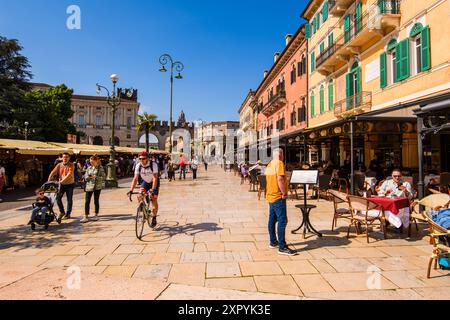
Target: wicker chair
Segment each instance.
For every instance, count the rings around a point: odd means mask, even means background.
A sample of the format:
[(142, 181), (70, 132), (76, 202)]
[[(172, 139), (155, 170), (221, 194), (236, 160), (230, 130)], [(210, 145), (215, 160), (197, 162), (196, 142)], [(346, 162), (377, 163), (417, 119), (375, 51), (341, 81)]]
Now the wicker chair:
[(418, 230), (417, 220), (421, 221), (425, 221), (423, 214), (419, 211), (420, 206), (424, 206), (426, 211), (433, 210), (438, 210), (442, 208), (448, 207), (450, 200), (450, 195), (443, 193), (439, 193), (437, 194), (432, 194), (426, 197), (419, 201), (415, 201), (411, 204), (410, 209), (411, 214), (410, 215), (410, 224), (408, 230), (408, 237), (411, 237), (411, 225), (414, 223), (416, 226), (416, 230)]
[(431, 268), (434, 261), (434, 269), (437, 269), (437, 264), (439, 259), (445, 255), (450, 254), (450, 247), (444, 244), (440, 243), (439, 238), (442, 237), (446, 237), (450, 238), (450, 230), (446, 229), (434, 222), (430, 216), (426, 213), (422, 213), (423, 219), (428, 223), (430, 231), (430, 243), (432, 244), (433, 248), (432, 254), (429, 261), (427, 273), (427, 278), (431, 278)]
[(261, 195), (265, 193), (266, 189), (267, 182), (266, 181), (266, 176), (264, 175), (259, 175), (258, 178), (258, 183), (259, 181), (258, 188), (258, 200), (261, 200)]
[[(334, 231), (334, 228), (337, 227), (337, 223), (338, 219), (346, 219), (351, 220), (351, 214), (348, 199), (348, 194), (343, 193), (335, 190), (328, 190), (328, 194), (331, 199), (332, 199), (334, 207), (334, 213), (332, 225), (332, 231)], [(346, 205), (343, 208), (342, 205)]]
[(366, 228), (366, 233), (367, 243), (369, 243), (369, 226), (373, 226), (378, 221), (380, 224), (380, 226), (386, 240), (386, 221), (383, 207), (376, 203), (366, 198), (355, 196), (349, 195), (348, 198), (350, 207), (351, 219), (350, 224), (348, 228), (347, 237), (349, 237), (350, 233), (351, 226), (354, 225), (359, 235), (359, 225), (364, 224)]

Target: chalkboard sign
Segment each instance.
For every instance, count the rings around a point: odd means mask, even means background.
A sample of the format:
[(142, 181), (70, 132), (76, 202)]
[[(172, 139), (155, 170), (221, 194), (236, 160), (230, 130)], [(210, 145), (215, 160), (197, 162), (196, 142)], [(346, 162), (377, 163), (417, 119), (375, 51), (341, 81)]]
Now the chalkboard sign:
[(290, 184), (316, 184), (318, 183), (318, 179), (319, 173), (318, 175), (318, 170), (294, 170), (292, 173)]

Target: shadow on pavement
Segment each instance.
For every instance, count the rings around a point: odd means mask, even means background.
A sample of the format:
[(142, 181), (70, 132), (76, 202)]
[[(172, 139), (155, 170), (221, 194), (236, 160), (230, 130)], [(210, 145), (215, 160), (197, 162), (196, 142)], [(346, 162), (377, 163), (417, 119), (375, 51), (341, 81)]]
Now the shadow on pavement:
[(177, 235), (183, 234), (189, 236), (193, 236), (200, 233), (210, 231), (216, 231), (223, 230), (215, 223), (206, 223), (192, 224), (192, 223), (180, 226), (178, 222), (173, 221), (166, 221), (160, 224), (151, 232), (146, 236), (152, 236), (151, 240), (143, 238), (141, 241), (150, 243), (165, 240)]

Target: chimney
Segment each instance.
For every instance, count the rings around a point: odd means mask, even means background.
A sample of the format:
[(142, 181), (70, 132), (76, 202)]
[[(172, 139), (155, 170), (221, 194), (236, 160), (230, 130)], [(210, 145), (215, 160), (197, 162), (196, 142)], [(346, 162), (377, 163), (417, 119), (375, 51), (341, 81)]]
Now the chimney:
[(278, 58), (280, 57), (280, 53), (278, 52), (277, 51), (274, 55), (274, 62), (277, 62)]
[(293, 36), (291, 35), (293, 34), (287, 34), (285, 38), (286, 44), (286, 46), (288, 46), (290, 42), (291, 41)]
[(264, 70), (264, 78), (266, 78), (269, 72), (268, 70)]

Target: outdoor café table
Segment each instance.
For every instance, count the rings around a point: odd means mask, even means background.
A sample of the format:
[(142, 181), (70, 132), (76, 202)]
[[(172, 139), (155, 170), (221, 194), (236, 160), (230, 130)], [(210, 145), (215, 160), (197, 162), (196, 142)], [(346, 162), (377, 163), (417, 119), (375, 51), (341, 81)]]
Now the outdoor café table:
[(398, 228), (405, 227), (405, 228), (409, 227), (410, 219), (410, 202), (408, 198), (400, 198), (378, 197), (370, 197), (368, 199), (380, 205), (384, 210), (385, 216), (389, 223)]
[(302, 213), (303, 217), (303, 220), (300, 226), (296, 229), (292, 231), (292, 234), (294, 234), (298, 231), (303, 227), (303, 239), (307, 238), (306, 237), (306, 233), (308, 232), (313, 233), (320, 237), (324, 236), (314, 228), (311, 223), (309, 218), (311, 210), (317, 207), (314, 205), (307, 205), (302, 204), (304, 205), (296, 205), (296, 208), (300, 209)]

